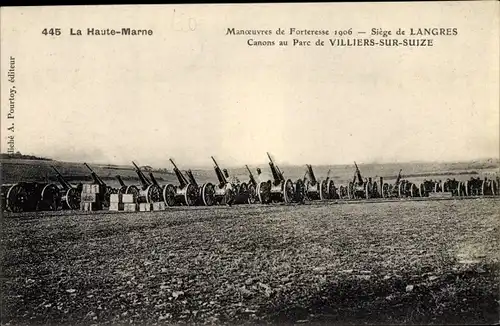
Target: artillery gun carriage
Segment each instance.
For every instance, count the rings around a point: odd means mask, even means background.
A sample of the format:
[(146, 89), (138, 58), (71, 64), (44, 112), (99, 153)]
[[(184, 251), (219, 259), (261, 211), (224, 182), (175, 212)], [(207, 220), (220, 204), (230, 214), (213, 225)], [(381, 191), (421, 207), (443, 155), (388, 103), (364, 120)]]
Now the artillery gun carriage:
[(194, 185), (198, 190), (198, 195), (196, 205), (202, 206), (211, 206), (215, 204), (215, 186), (209, 182), (205, 183), (200, 186), (196, 180), (192, 171), (189, 168), (186, 172), (189, 182)]
[(120, 175), (117, 175), (116, 178), (120, 184), (119, 193), (123, 195), (124, 194), (132, 194), (135, 202), (139, 195), (139, 189), (137, 186), (133, 185), (126, 185)]
[(330, 171), (329, 169), (326, 179), (321, 181), (317, 180), (311, 165), (306, 164), (307, 171), (306, 172), (307, 177), (305, 183), (305, 195), (308, 200), (319, 200), (336, 199), (336, 191), (334, 183), (329, 177), (331, 169)]
[[(350, 199), (363, 199), (376, 198), (380, 197), (380, 195), (378, 187), (377, 182), (372, 181), (372, 178), (364, 179), (363, 178), (359, 169), (355, 161), (354, 163), (355, 167), (355, 174), (352, 182), (350, 182), (347, 188), (347, 197)], [(345, 190), (342, 191), (345, 192)]]
[(257, 191), (258, 183), (247, 164), (245, 166), (249, 174), (248, 190), (248, 204), (252, 204), (256, 203), (259, 199), (257, 195)]
[(81, 200), (82, 186), (84, 186), (80, 183), (76, 186), (70, 184), (56, 168), (52, 166), (53, 170), (56, 172), (57, 178), (60, 184), (60, 188), (61, 196), (60, 201), (62, 205), (62, 209), (68, 209), (75, 210), (79, 209)]
[(179, 186), (167, 187), (168, 191), (166, 193), (166, 202), (175, 203), (175, 205), (192, 206), (199, 205), (212, 206), (214, 203), (214, 186), (210, 183), (205, 183), (200, 188), (191, 171), (186, 172), (188, 178), (185, 177), (171, 158), (170, 161), (174, 167), (173, 170), (179, 182)]
[(105, 208), (109, 207), (111, 194), (117, 194), (119, 191), (119, 189), (113, 188), (107, 185), (92, 169), (87, 163), (83, 163), (91, 173), (91, 176), (93, 180), (93, 184), (98, 185), (99, 190), (98, 194), (99, 200), (103, 207)]
[(2, 205), (2, 210), (13, 212), (26, 212), (52, 210), (57, 210), (60, 204), (60, 191), (56, 184), (51, 183), (31, 182), (21, 182), (13, 184), (2, 184), (0, 188)]
[(152, 182), (148, 179), (136, 164), (135, 162), (132, 162), (135, 168), (135, 171), (137, 174), (141, 183), (141, 188), (139, 188), (139, 192), (137, 198), (137, 203), (144, 203), (151, 204), (157, 202), (162, 202), (162, 191), (159, 185)]
[(229, 182), (230, 175), (226, 169), (222, 170), (221, 169), (213, 156), (212, 155), (212, 159), (214, 163), (214, 169), (219, 183), (214, 186), (215, 190), (214, 195), (215, 203), (220, 204), (227, 205), (247, 203), (249, 202), (248, 189), (248, 185), (244, 182), (238, 182), (239, 180), (235, 182)]
[(270, 161), (269, 164), (272, 174), (273, 179), (267, 182), (261, 181), (257, 189), (257, 193), (261, 202), (264, 203), (268, 202), (267, 198), (272, 202), (297, 203), (301, 203), (305, 198), (305, 186), (302, 179), (298, 179), (294, 185), (291, 179), (286, 179), (278, 166), (275, 165), (269, 153), (267, 154)]

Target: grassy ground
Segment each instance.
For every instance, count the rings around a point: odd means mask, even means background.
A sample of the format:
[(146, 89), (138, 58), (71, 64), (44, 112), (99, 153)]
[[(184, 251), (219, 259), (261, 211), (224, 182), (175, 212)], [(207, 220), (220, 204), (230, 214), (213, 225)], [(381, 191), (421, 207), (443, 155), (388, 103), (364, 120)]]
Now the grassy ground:
[(176, 209), (163, 212), (74, 215), (70, 216), (26, 216), (3, 219), (2, 254), (1, 323), (8, 324), (182, 323), (329, 323), (494, 323), (499, 321), (499, 253), (500, 201), (496, 199), (357, 204), (316, 204), (300, 206), (251, 206), (211, 208)]

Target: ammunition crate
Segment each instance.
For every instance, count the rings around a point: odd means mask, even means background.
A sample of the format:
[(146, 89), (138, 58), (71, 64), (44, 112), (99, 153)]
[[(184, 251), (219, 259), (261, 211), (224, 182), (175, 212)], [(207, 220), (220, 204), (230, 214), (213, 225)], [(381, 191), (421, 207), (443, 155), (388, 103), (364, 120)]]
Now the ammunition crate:
[(93, 203), (97, 202), (97, 195), (94, 193), (82, 193), (81, 196), (81, 202), (88, 203)]
[(124, 205), (123, 203), (111, 202), (109, 207), (109, 211), (123, 211), (124, 209)]
[(152, 209), (152, 204), (150, 203), (140, 203), (139, 206), (139, 211), (151, 211)]
[(137, 205), (134, 203), (124, 203), (123, 206), (124, 207), (123, 210), (126, 211), (134, 212), (137, 211)]
[(165, 210), (165, 203), (163, 202), (154, 202), (152, 205), (153, 211), (158, 211)]
[(125, 203), (135, 203), (134, 196), (131, 194), (123, 194), (122, 197), (122, 202)]
[(100, 207), (99, 203), (93, 202), (82, 202), (81, 205), (81, 210), (84, 211), (96, 211), (100, 209)]
[(122, 194), (111, 194), (110, 197), (110, 203), (122, 203)]

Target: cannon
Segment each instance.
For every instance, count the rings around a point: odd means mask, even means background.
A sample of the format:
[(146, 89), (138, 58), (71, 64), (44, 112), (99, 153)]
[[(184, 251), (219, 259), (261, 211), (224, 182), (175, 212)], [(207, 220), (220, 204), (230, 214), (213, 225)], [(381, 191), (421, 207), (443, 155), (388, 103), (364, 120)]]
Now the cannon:
[(436, 188), (437, 181), (424, 179), (419, 185), (418, 187), (418, 191), (419, 197), (428, 197), (430, 193), (434, 192)]
[(133, 185), (126, 185), (122, 179), (120, 175), (116, 175), (116, 179), (117, 179), (120, 185), (119, 192), (121, 194), (132, 194), (134, 199), (135, 199), (138, 197), (139, 193), (139, 189), (137, 186)]
[(491, 196), (498, 195), (498, 184), (496, 180), (494, 179), (489, 179), (485, 177), (483, 181), (482, 188), (482, 195), (487, 195)]
[[(286, 179), (278, 166), (275, 165), (269, 153), (267, 153), (269, 160), (270, 160), (269, 165), (272, 173), (273, 179), (270, 183), (269, 198), (271, 202), (300, 203), (305, 199), (305, 186), (302, 179), (298, 179), (295, 184), (290, 179)], [(258, 189), (258, 195), (262, 203), (268, 195), (262, 193), (267, 191), (268, 185), (262, 184), (266, 182), (260, 182)]]
[(62, 205), (62, 209), (68, 209), (75, 210), (79, 209), (80, 205), (82, 188), (82, 184), (80, 182), (77, 187), (69, 183), (57, 169), (53, 166), (51, 166), (56, 173), (57, 178), (59, 183), (60, 183), (62, 195), (60, 201)]
[(175, 198), (175, 186), (171, 184), (161, 185), (158, 183), (155, 177), (152, 172), (149, 172), (150, 179), (153, 184), (157, 187), (161, 189), (161, 197), (163, 201), (167, 207), (175, 206), (176, 203)]
[(442, 191), (445, 192), (451, 192), (452, 194), (452, 196), (459, 196), (460, 190), (460, 182), (453, 178), (454, 179), (447, 178), (447, 180), (443, 182), (442, 187)]
[(27, 212), (51, 210), (57, 210), (60, 202), (60, 192), (58, 186), (52, 183), (28, 182), (21, 182), (14, 184), (3, 184), (0, 188), (2, 204), (2, 209), (12, 212)]
[(91, 176), (93, 180), (93, 184), (95, 184), (99, 186), (99, 195), (98, 193), (100, 203), (102, 204), (103, 208), (105, 208), (109, 207), (111, 194), (117, 194), (119, 191), (119, 189), (113, 188), (107, 185), (92, 169), (87, 163), (83, 163), (91, 173)]
[(177, 205), (191, 206), (200, 205), (210, 206), (214, 204), (214, 194), (215, 190), (213, 185), (211, 183), (207, 183), (200, 187), (199, 186), (190, 170), (186, 172), (188, 179), (182, 174), (172, 159), (170, 161), (174, 167), (173, 170), (179, 182), (179, 186), (174, 186), (173, 192), (168, 192), (169, 197), (168, 202), (173, 202)]
[(244, 182), (239, 182), (236, 177), (233, 183), (229, 181), (230, 177), (227, 169), (221, 170), (218, 164), (212, 155), (212, 159), (214, 163), (214, 169), (219, 183), (214, 187), (215, 191), (214, 195), (215, 203), (219, 204), (228, 205), (237, 204), (248, 203), (248, 185)]
[(215, 204), (215, 188), (213, 184), (209, 182), (205, 183), (200, 186), (197, 182), (192, 171), (189, 168), (186, 172), (189, 182), (196, 186), (198, 190), (198, 197), (196, 203), (198, 205), (211, 206)]
[(258, 197), (256, 191), (258, 184), (251, 171), (248, 166), (249, 165), (245, 165), (246, 168), (249, 174), (248, 191), (248, 202), (249, 204), (253, 204), (257, 202), (258, 201)]
[(347, 190), (349, 200), (350, 199), (363, 199), (376, 198), (380, 196), (377, 183), (372, 181), (372, 178), (370, 178), (363, 180), (361, 173), (358, 166), (354, 161), (355, 169), (355, 174), (353, 178), (353, 181), (349, 183)]
[(155, 184), (149, 180), (147, 178), (144, 174), (136, 164), (136, 163), (132, 161), (133, 165), (141, 183), (141, 188), (139, 188), (139, 192), (137, 198), (137, 203), (145, 203), (149, 204), (162, 201), (162, 194), (160, 186)]
[(305, 182), (305, 195), (308, 200), (317, 200), (336, 199), (336, 192), (333, 180), (329, 180), (329, 175), (331, 170), (328, 171), (326, 180), (318, 181), (314, 173), (312, 166), (306, 163), (307, 172), (306, 170), (307, 179)]

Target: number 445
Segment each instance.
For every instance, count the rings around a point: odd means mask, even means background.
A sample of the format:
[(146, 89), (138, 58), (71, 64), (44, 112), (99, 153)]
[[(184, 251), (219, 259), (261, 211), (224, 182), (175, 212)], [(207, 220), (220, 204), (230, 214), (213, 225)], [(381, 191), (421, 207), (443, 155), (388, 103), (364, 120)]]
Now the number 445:
[(44, 30), (43, 28), (42, 34), (45, 35), (57, 36), (61, 35), (61, 29), (59, 28), (51, 28), (49, 29), (45, 28)]

